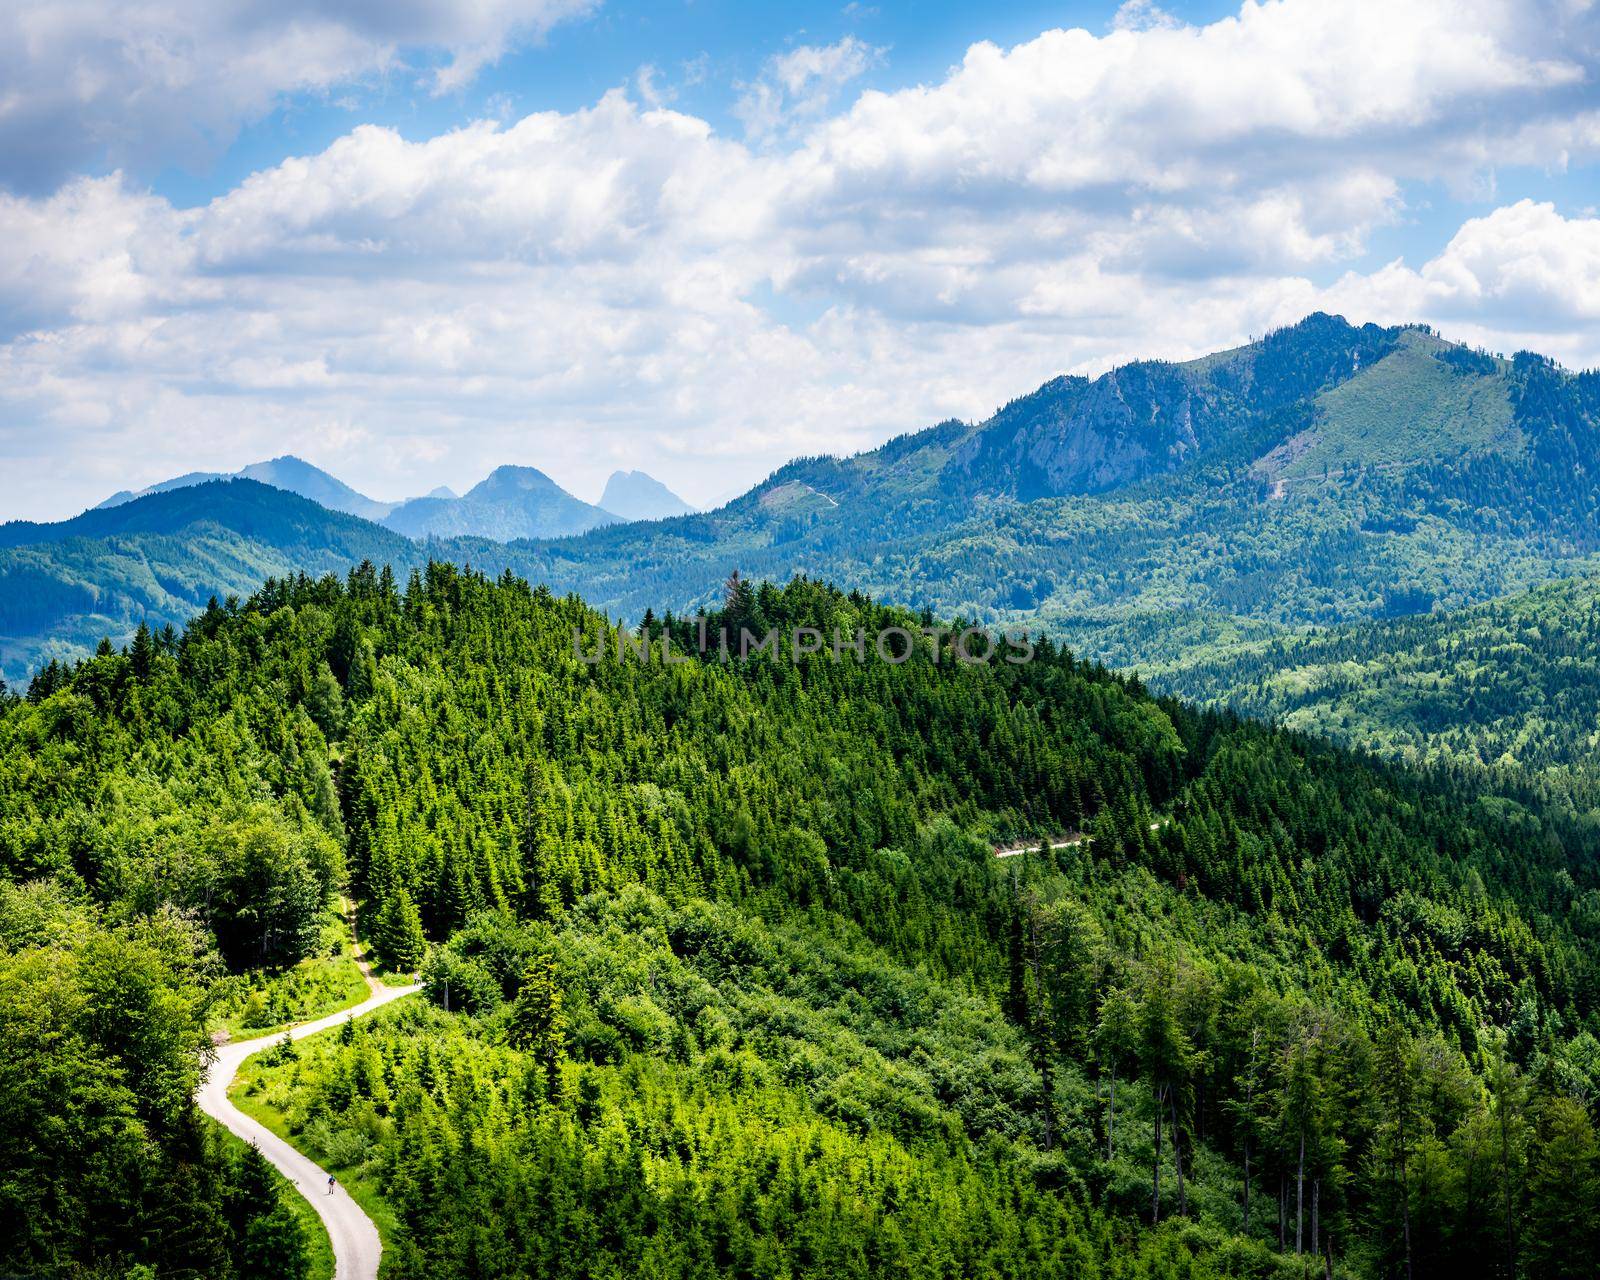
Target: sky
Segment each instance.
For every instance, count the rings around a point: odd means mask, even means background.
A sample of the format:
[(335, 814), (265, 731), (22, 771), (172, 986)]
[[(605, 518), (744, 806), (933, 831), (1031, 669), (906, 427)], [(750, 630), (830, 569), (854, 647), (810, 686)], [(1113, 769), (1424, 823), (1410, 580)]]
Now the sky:
[(1420, 321), (1490, 350), (1537, 349), (1574, 368), (1600, 364), (1600, 10), (1594, 0), (1255, 0), (1219, 3), (789, 3), (591, 0), (0, 0), (0, 518), (63, 519), (120, 489), (293, 452), (381, 500), (473, 484), (498, 464), (534, 465), (591, 502), (613, 469), (644, 469), (701, 506), (724, 500), (795, 456), (853, 452), (950, 417), (975, 420), (1059, 373), (1097, 373), (1137, 357), (1181, 359), (1232, 346), (1319, 309), (1381, 324)]

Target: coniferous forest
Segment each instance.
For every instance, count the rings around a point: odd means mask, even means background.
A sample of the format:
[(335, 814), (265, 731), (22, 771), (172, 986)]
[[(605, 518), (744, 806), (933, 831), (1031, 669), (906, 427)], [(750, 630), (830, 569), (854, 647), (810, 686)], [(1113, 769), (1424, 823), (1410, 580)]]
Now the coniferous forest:
[[(236, 1096), (381, 1207), (385, 1276), (1573, 1277), (1590, 1275), (1600, 1232), (1599, 837), (1570, 807), (1488, 789), (1471, 773), (1408, 767), (1165, 698), (1037, 637), (1031, 662), (963, 664), (934, 621), (801, 577), (782, 587), (731, 579), (720, 609), (702, 617), (647, 614), (619, 657), (610, 623), (572, 597), (435, 563), (404, 581), (367, 563), (343, 578), (288, 578), (70, 666), (48, 665), (0, 711), (0, 1271), (62, 1276), (311, 1276), (313, 1232), (258, 1156), (205, 1128), (190, 1101), (220, 1002), (244, 980), (270, 987), (319, 954), (341, 891), (357, 900), (362, 931), (393, 972), (421, 971), (424, 992), (341, 1030), (259, 1055)], [(696, 654), (701, 623), (710, 631), (929, 629), (901, 663), (834, 653)]]
[(0, 1280), (1593, 1280), (1600, 1257), (1600, 0), (1094, 0), (999, 6), (963, 0), (290, 0), (0, 0)]

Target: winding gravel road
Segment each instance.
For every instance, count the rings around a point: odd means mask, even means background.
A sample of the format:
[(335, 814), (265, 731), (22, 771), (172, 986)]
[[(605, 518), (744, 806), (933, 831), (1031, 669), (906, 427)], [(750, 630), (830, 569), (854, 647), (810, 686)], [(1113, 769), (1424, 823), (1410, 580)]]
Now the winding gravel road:
[[(340, 1186), (331, 1196), (326, 1193), (329, 1174), (285, 1141), (233, 1106), (226, 1093), (243, 1061), (281, 1041), (281, 1034), (250, 1041), (224, 1043), (218, 1047), (216, 1058), (203, 1079), (196, 1096), (199, 1108), (245, 1141), (254, 1143), (269, 1162), (294, 1184), (320, 1215), (331, 1241), (335, 1260), (335, 1280), (376, 1280), (382, 1248), (376, 1226)], [(351, 1008), (289, 1029), (290, 1038), (296, 1040), (343, 1025), (347, 1018), (363, 1016), (421, 989), (417, 986), (385, 987), (362, 968), (371, 993), (367, 1000)]]

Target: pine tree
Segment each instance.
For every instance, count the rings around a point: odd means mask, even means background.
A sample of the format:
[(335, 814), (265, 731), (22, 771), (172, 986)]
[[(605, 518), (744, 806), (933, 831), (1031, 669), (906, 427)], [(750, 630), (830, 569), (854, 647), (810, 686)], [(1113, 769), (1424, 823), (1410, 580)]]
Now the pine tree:
[(392, 888), (379, 909), (374, 936), (375, 947), (391, 967), (398, 971), (413, 971), (420, 964), (426, 950), (426, 942), (419, 910), (407, 889), (402, 886)]
[(566, 1055), (566, 1019), (563, 1009), (563, 997), (555, 957), (547, 954), (529, 966), (512, 1007), (507, 1036), (514, 1046), (532, 1055), (543, 1069), (545, 1097), (552, 1102), (559, 1101), (561, 1094), (561, 1067)]

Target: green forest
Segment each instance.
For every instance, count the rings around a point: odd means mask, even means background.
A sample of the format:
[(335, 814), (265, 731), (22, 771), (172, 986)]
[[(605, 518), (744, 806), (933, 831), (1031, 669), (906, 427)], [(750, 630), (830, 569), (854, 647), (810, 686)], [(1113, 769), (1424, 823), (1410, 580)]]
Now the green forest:
[(1596, 726), (1600, 720), (1600, 583), (1585, 577), (1467, 608), (1197, 649), (1172, 662), (1145, 668), (1154, 684), (1200, 702), (1216, 704), (1408, 762), (1465, 773), (1508, 794), (1564, 806), (1592, 821), (1600, 814), (1600, 778), (1595, 767)]
[[(270, 991), (328, 952), (335, 896), (348, 890), (382, 960), (423, 974), (426, 997), (253, 1060), (239, 1096), (311, 1155), (384, 1200), (385, 1276), (1586, 1277), (1600, 1241), (1599, 836), (1570, 807), (1179, 703), (1038, 638), (1031, 663), (961, 664), (933, 620), (801, 577), (782, 587), (734, 579), (704, 617), (649, 614), (627, 637), (656, 656), (577, 657), (613, 626), (574, 597), (433, 563), (404, 581), (367, 563), (343, 578), (294, 576), (73, 665), (49, 664), (0, 710), (0, 1270), (58, 1277), (308, 1276), (312, 1239), (261, 1161), (204, 1129), (190, 1101), (208, 1034), (245, 989)], [(694, 652), (702, 621), (710, 632), (908, 628), (921, 634), (903, 663), (824, 652), (660, 660)]]
[[(0, 672), (22, 684), (46, 661), (85, 657), (104, 634), (126, 643), (139, 624), (183, 626), (212, 596), (246, 598), (270, 576), (342, 574), (365, 558), (403, 575), (435, 559), (521, 576), (637, 624), (646, 611), (715, 609), (730, 566), (778, 583), (804, 573), (935, 615), (1045, 628), (1080, 652), (1125, 670), (1175, 662), (1203, 649), (1304, 628), (1456, 610), (1600, 567), (1600, 373), (1572, 373), (1529, 351), (1508, 360), (1444, 341), (1424, 326), (1376, 327), (1317, 313), (1246, 346), (1183, 363), (1138, 360), (1094, 378), (1058, 377), (975, 423), (944, 422), (852, 456), (798, 458), (716, 511), (597, 528), (579, 536), (503, 543), (465, 537), (413, 541), (385, 527), (245, 478), (152, 494), (53, 524), (0, 524)], [(1079, 458), (1102, 458), (1098, 470), (1074, 467)]]

